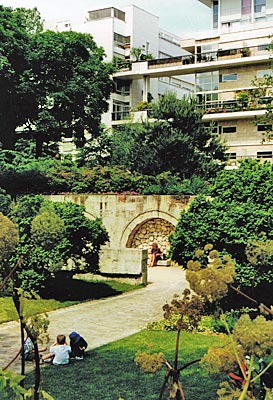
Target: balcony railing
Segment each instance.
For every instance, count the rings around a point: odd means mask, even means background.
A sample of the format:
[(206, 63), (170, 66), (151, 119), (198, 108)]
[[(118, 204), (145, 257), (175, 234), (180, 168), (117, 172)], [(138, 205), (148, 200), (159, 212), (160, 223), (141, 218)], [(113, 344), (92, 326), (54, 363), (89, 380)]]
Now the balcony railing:
[(231, 112), (250, 111), (253, 110), (261, 110), (272, 109), (273, 101), (273, 97), (268, 96), (262, 97), (256, 102), (251, 101), (231, 100), (217, 100), (198, 104), (196, 108), (204, 110), (206, 114), (218, 113)]
[(112, 112), (112, 121), (120, 121), (128, 119), (130, 116), (130, 111), (128, 110), (124, 110), (126, 111), (120, 111)]
[(220, 49), (217, 51), (205, 52), (174, 57), (167, 58), (161, 59), (154, 59), (148, 61), (148, 67), (149, 69), (162, 67), (166, 66), (177, 65), (183, 65), (215, 61), (220, 61), (224, 59), (245, 57), (249, 57), (261, 55), (269, 55), (270, 44), (265, 44), (263, 45), (247, 47), (242, 47), (227, 49)]

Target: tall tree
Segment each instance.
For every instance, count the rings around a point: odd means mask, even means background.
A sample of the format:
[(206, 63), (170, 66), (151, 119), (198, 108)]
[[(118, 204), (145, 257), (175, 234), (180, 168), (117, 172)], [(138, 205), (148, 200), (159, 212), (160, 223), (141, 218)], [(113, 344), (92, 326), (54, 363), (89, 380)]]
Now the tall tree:
[(95, 137), (99, 134), (99, 125), (102, 113), (107, 110), (112, 84), (110, 77), (111, 67), (103, 62), (104, 50), (98, 47), (90, 35), (73, 32), (42, 32), (42, 22), (37, 9), (27, 10), (21, 8), (14, 10), (0, 6), (0, 40), (1, 44), (0, 61), (0, 87), (1, 91), (0, 110), (0, 141), (3, 149), (12, 149), (18, 134), (28, 139), (36, 139), (36, 156), (42, 155), (43, 143), (59, 142), (62, 137), (69, 135), (74, 138), (77, 145), (82, 146), (85, 140), (84, 136), (85, 130)]
[(2, 147), (9, 149), (13, 147), (15, 140), (15, 128), (25, 123), (27, 119), (27, 113), (26, 109), (30, 99), (32, 96), (27, 83), (27, 79), (29, 64), (28, 58), (29, 54), (29, 34), (26, 29), (22, 19), (19, 14), (14, 11), (10, 8), (0, 5), (0, 41), (1, 45), (0, 50), (0, 90), (1, 94), (0, 105), (0, 143)]
[(31, 115), (28, 126), (26, 126), (25, 132), (35, 137), (37, 146), (36, 155), (41, 156), (43, 143), (56, 142), (66, 135), (73, 137), (78, 146), (82, 146), (85, 141), (84, 134), (86, 130), (94, 137), (98, 136), (101, 114), (107, 110), (108, 105), (107, 100), (111, 94), (112, 82), (109, 75), (111, 71), (110, 65), (103, 63), (103, 49), (98, 47), (90, 35), (73, 32), (54, 32), (48, 31), (31, 36), (31, 64), (33, 76), (32, 81), (33, 93), (35, 93), (35, 100), (32, 104)]
[(222, 167), (221, 164), (225, 159), (224, 146), (220, 143), (219, 139), (212, 135), (211, 131), (207, 129), (202, 121), (202, 113), (197, 109), (195, 100), (190, 97), (176, 98), (175, 94), (169, 93), (161, 98), (153, 106), (153, 116), (156, 122), (145, 122), (139, 125), (131, 124), (121, 128), (121, 130), (113, 134), (113, 153), (112, 162), (117, 164), (121, 162), (130, 169), (146, 174), (156, 175), (166, 171), (178, 174), (183, 178), (189, 178), (195, 175), (206, 177), (213, 175)]

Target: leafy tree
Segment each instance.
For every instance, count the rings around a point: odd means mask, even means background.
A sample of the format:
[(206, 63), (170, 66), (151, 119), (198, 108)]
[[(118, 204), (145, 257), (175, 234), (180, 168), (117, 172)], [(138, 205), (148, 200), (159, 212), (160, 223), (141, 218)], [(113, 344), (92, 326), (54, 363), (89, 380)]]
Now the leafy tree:
[(109, 98), (112, 87), (112, 82), (109, 76), (111, 69), (110, 65), (103, 63), (103, 49), (98, 47), (90, 35), (74, 32), (41, 32), (42, 24), (37, 9), (27, 10), (21, 8), (14, 10), (0, 6), (0, 23), (3, 28), (0, 34), (1, 45), (3, 50), (1, 61), (1, 75), (0, 84), (1, 92), (5, 101), (0, 104), (0, 117), (1, 123), (0, 140), (4, 149), (13, 149), (16, 138), (15, 131), (22, 137), (36, 140), (36, 156), (41, 156), (44, 142), (47, 146), (52, 142), (59, 142), (61, 138), (67, 135), (74, 138), (77, 145), (82, 146), (85, 140), (84, 134), (86, 130), (92, 135), (98, 136), (101, 115), (108, 107), (107, 99)]
[(108, 235), (100, 220), (96, 219), (91, 221), (84, 216), (84, 207), (76, 205), (72, 203), (54, 203), (44, 200), (42, 196), (22, 196), (11, 208), (10, 217), (18, 226), (20, 240), (17, 249), (17, 256), (24, 255), (20, 271), (18, 271), (19, 286), (25, 290), (37, 290), (38, 287), (43, 285), (46, 278), (53, 274), (67, 264), (68, 260), (74, 264), (71, 267), (73, 271), (95, 271), (98, 267), (98, 258), (100, 246), (108, 240)]
[(34, 137), (36, 141), (36, 155), (41, 156), (43, 143), (58, 142), (63, 136), (68, 135), (74, 138), (76, 144), (81, 147), (85, 141), (84, 134), (86, 129), (92, 135), (97, 136), (99, 132), (99, 126), (102, 113), (106, 111), (108, 106), (107, 100), (110, 95), (112, 84), (109, 75), (111, 71), (110, 66), (102, 62), (104, 53), (102, 48), (98, 48), (90, 35), (73, 32), (52, 32), (48, 31), (31, 36), (30, 46), (31, 50), (30, 59), (32, 75), (32, 86), (35, 98), (31, 105), (32, 114), (24, 131), (25, 136)]
[(11, 196), (7, 194), (5, 190), (0, 187), (0, 212), (1, 212), (5, 215), (7, 215), (11, 201)]
[(29, 65), (28, 57), (29, 55), (29, 34), (26, 29), (20, 14), (7, 7), (0, 5), (0, 24), (1, 28), (0, 33), (1, 50), (0, 59), (0, 89), (1, 93), (0, 112), (0, 142), (4, 148), (12, 148), (15, 141), (15, 129), (26, 122), (28, 115), (26, 107), (32, 97), (27, 81), (29, 77), (28, 73)]
[(15, 248), (18, 242), (18, 233), (17, 229), (15, 225), (10, 219), (6, 217), (1, 213), (0, 214), (0, 263), (2, 263), (6, 261), (11, 255), (15, 250)]
[(146, 122), (138, 125), (132, 124), (128, 124), (120, 128), (120, 131), (114, 131), (112, 139), (113, 145), (112, 163), (116, 164), (122, 160), (122, 164), (131, 170), (135, 170), (144, 174), (156, 175), (169, 170), (172, 174), (179, 174), (181, 178), (191, 178), (192, 174), (206, 178), (215, 174), (218, 170), (222, 168), (221, 162), (225, 160), (224, 147), (217, 138), (212, 135), (210, 131), (206, 129), (202, 121), (202, 113), (197, 110), (195, 99), (188, 97), (177, 99), (175, 95), (170, 93), (160, 98), (158, 102), (153, 105), (153, 115), (155, 119), (154, 123)]
[(240, 263), (246, 262), (245, 250), (247, 243), (253, 240), (260, 240), (271, 239), (273, 235), (272, 215), (273, 203), (272, 197), (273, 183), (273, 166), (268, 163), (260, 163), (254, 160), (246, 160), (241, 163), (239, 170), (223, 171), (218, 174), (212, 184), (209, 197), (199, 196), (192, 202), (188, 210), (183, 212), (173, 234), (170, 239), (172, 244), (171, 249), (174, 260), (183, 264), (191, 258), (197, 247), (202, 247), (208, 243), (213, 243), (220, 251), (226, 250)]

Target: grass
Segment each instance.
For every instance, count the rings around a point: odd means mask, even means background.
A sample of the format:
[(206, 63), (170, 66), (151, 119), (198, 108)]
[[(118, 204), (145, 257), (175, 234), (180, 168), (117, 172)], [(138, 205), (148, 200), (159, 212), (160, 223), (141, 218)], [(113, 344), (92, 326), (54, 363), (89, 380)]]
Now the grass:
[[(42, 389), (47, 391), (56, 400), (76, 399), (81, 400), (157, 400), (163, 382), (165, 371), (164, 367), (155, 374), (146, 374), (136, 367), (134, 360), (135, 353), (139, 350), (151, 353), (163, 352), (166, 358), (172, 362), (174, 355), (176, 332), (150, 331), (145, 330), (136, 334), (101, 347), (87, 352), (85, 360), (81, 361), (72, 361), (70, 365), (56, 367), (52, 365), (42, 366)], [(199, 364), (195, 364), (182, 372), (180, 381), (184, 390), (186, 400), (213, 400), (217, 398), (216, 391), (223, 376), (210, 376), (201, 369)], [(179, 367), (191, 360), (201, 357), (209, 346), (216, 343), (219, 339), (214, 336), (199, 334), (182, 333), (180, 342)], [(29, 374), (26, 379), (26, 388), (33, 383), (33, 374)], [(167, 393), (163, 399), (167, 400)]]
[[(26, 300), (25, 307), (26, 316), (34, 315), (39, 313), (51, 311), (60, 308), (66, 307), (86, 301), (118, 295), (122, 293), (140, 288), (143, 285), (131, 285), (114, 281), (106, 281), (102, 282), (94, 281), (87, 281), (83, 279), (76, 279), (59, 277), (48, 282), (45, 289), (41, 289), (40, 294), (41, 298), (36, 300)], [(18, 317), (11, 297), (0, 297), (0, 323), (2, 323), (18, 319)]]

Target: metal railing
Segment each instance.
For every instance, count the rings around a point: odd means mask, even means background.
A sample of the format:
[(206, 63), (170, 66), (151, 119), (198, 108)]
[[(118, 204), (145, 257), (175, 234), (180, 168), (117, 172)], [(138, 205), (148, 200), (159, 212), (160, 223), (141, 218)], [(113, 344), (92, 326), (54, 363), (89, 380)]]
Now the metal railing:
[(216, 51), (205, 52), (168, 58), (148, 60), (148, 69), (157, 68), (172, 65), (183, 65), (199, 63), (224, 60), (222, 59), (226, 58), (230, 58), (249, 57), (261, 55), (269, 55), (270, 44), (262, 44), (257, 46), (232, 48), (228, 49), (219, 49)]

